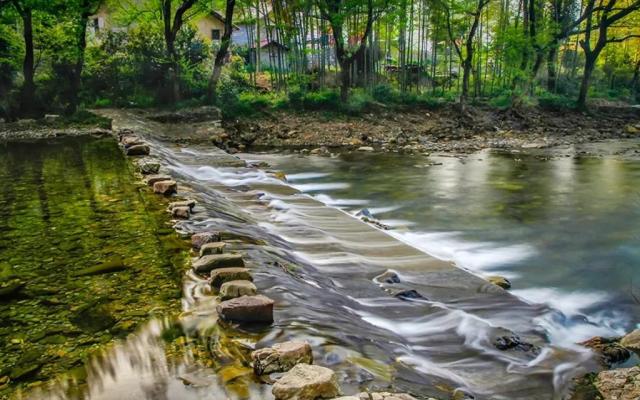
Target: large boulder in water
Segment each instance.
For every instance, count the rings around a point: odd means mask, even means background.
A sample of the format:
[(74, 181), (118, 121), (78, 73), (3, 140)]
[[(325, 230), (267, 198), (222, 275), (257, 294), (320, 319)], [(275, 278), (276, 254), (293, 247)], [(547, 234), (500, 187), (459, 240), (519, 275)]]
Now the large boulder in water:
[(257, 294), (257, 289), (255, 285), (250, 281), (246, 280), (236, 280), (223, 283), (220, 288), (219, 295), (222, 300), (228, 300), (239, 297), (246, 296), (253, 296)]
[(280, 343), (268, 348), (264, 348), (254, 351), (251, 355), (253, 362), (253, 366), (254, 370), (257, 375), (264, 375), (276, 372), (286, 372), (298, 364), (313, 364), (313, 358), (311, 346), (307, 342), (297, 341), (287, 341), (289, 342)]
[(274, 301), (263, 295), (256, 296), (245, 296), (225, 301), (217, 305), (216, 310), (218, 314), (223, 320), (244, 323), (273, 323), (273, 311)]
[(335, 373), (330, 369), (323, 367), (305, 364), (298, 364), (288, 372), (274, 384), (272, 392), (277, 400), (305, 400), (328, 399), (334, 398), (340, 395), (340, 390)]
[(194, 271), (201, 274), (205, 274), (210, 272), (213, 270), (223, 268), (243, 268), (245, 265), (241, 254), (210, 254), (202, 257), (193, 263), (193, 267)]
[(192, 235), (191, 238), (192, 245), (194, 249), (199, 250), (204, 244), (209, 243), (216, 242), (220, 241), (220, 232), (201, 232)]
[(138, 145), (133, 145), (127, 148), (126, 151), (126, 155), (129, 156), (140, 156), (149, 155), (150, 151), (150, 147), (148, 145), (144, 144), (136, 144)]
[(626, 368), (603, 371), (598, 374), (595, 381), (595, 385), (604, 400), (636, 400), (640, 399), (640, 365), (632, 368)]
[(177, 182), (176, 182), (172, 180), (167, 180), (169, 181), (163, 181), (157, 182), (153, 184), (153, 189), (155, 193), (165, 195), (169, 195), (173, 194), (177, 192)]
[(603, 365), (610, 366), (610, 365), (625, 361), (630, 358), (630, 352), (618, 343), (617, 339), (598, 337), (594, 337), (580, 344), (591, 349), (600, 356), (600, 360)]
[(624, 347), (637, 353), (640, 354), (640, 329), (636, 329), (622, 338), (619, 343)]
[(248, 269), (244, 268), (233, 267), (231, 268), (222, 268), (216, 269), (211, 272), (211, 276), (210, 283), (212, 287), (216, 288), (220, 288), (224, 283), (236, 280), (245, 280), (252, 281), (253, 279)]

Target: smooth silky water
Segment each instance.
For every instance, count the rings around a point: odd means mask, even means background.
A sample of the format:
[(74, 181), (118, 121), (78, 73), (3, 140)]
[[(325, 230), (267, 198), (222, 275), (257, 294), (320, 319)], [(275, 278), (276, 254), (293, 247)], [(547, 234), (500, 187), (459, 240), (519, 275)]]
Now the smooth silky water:
[[(180, 231), (189, 232), (215, 229), (254, 239), (233, 242), (230, 250), (242, 250), (260, 292), (276, 300), (274, 325), (244, 329), (216, 324), (215, 299), (204, 280), (188, 272), (184, 277), (181, 315), (176, 319), (151, 321), (135, 335), (90, 360), (85, 380), (64, 379), (30, 395), (34, 398), (64, 398), (271, 399), (270, 388), (253, 378), (248, 362), (251, 349), (290, 339), (308, 340), (313, 346), (316, 363), (336, 370), (346, 395), (362, 389), (409, 391), (421, 397), (449, 398), (455, 389), (472, 393), (479, 399), (561, 399), (573, 377), (597, 367), (592, 354), (573, 343), (593, 333), (617, 333), (629, 328), (638, 312), (632, 297), (624, 297), (625, 289), (586, 288), (585, 266), (574, 274), (558, 272), (562, 257), (569, 257), (569, 248), (546, 253), (539, 243), (561, 247), (546, 232), (556, 225), (569, 231), (573, 216), (599, 210), (620, 211), (617, 206), (595, 206), (599, 191), (585, 193), (584, 205), (572, 203), (576, 185), (597, 177), (578, 177), (576, 165), (607, 161), (558, 159), (562, 170), (552, 168), (553, 162), (523, 161), (483, 153), (463, 159), (437, 158), (443, 165), (426, 167), (435, 158), (358, 154), (334, 158), (244, 154), (246, 160), (263, 159), (289, 174), (288, 184), (261, 170), (249, 167), (209, 146), (180, 147), (152, 141), (154, 153), (179, 182), (182, 194), (199, 200), (193, 219), (177, 224)], [(394, 297), (373, 278), (388, 268), (396, 270), (402, 279), (399, 288), (416, 290), (427, 298), (407, 302)], [(518, 350), (500, 351), (493, 344), (496, 337), (513, 334), (539, 347), (538, 353)], [(513, 279), (516, 298), (461, 268), (480, 274), (498, 271)], [(348, 214), (365, 207), (394, 229), (383, 233)], [(121, 117), (115, 127), (130, 127), (141, 133), (164, 129), (159, 125)], [(540, 169), (528, 191), (521, 189), (517, 178), (533, 167)], [(565, 215), (551, 199), (562, 195), (576, 208)], [(545, 304), (526, 294), (526, 289), (545, 291)], [(546, 260), (555, 259), (553, 271), (535, 260), (543, 252)], [(599, 181), (620, 193), (620, 185), (610, 184), (611, 171)], [(627, 217), (621, 219), (632, 230), (632, 206), (627, 204)], [(633, 171), (633, 166), (621, 168), (616, 160), (612, 171)], [(554, 184), (541, 185), (543, 179), (568, 186), (561, 190)], [(600, 237), (604, 230), (600, 226), (589, 234)], [(568, 248), (578, 236), (562, 239)], [(461, 269), (442, 259), (455, 261)]]

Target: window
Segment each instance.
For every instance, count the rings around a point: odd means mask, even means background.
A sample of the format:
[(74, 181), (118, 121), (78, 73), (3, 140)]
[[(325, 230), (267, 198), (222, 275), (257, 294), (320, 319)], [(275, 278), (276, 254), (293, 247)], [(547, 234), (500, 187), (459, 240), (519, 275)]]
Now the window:
[(93, 24), (93, 28), (95, 33), (98, 33), (100, 30), (100, 22), (98, 17), (94, 18), (92, 22)]
[(221, 34), (221, 33), (220, 29), (212, 29), (211, 34), (211, 39), (215, 41), (220, 40)]

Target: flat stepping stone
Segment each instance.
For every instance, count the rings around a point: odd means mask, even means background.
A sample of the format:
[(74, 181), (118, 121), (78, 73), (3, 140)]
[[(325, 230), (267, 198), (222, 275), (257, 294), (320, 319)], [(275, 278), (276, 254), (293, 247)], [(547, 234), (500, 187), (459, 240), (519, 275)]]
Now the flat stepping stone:
[(195, 200), (190, 199), (190, 200), (179, 201), (170, 203), (168, 208), (171, 210), (178, 207), (187, 207), (191, 210), (194, 208), (197, 203)]
[(148, 145), (144, 144), (140, 144), (136, 145), (133, 145), (127, 148), (126, 149), (126, 155), (129, 156), (138, 156), (149, 155), (150, 153), (150, 148)]
[(293, 368), (296, 364), (313, 364), (313, 358), (311, 346), (307, 342), (299, 341), (287, 341), (289, 342), (278, 343), (271, 347), (261, 349), (254, 351), (251, 355), (253, 363), (254, 372), (259, 376), (269, 374), (276, 372), (286, 372)]
[(226, 246), (226, 243), (222, 242), (210, 242), (212, 243), (207, 243), (201, 246), (199, 255), (202, 257), (209, 255), (216, 254), (220, 254), (224, 253), (224, 250)]
[(144, 144), (144, 142), (140, 137), (133, 135), (130, 135), (122, 137), (121, 141), (122, 145), (126, 148), (128, 148), (132, 146)]
[(191, 214), (191, 210), (190, 208), (185, 206), (186, 207), (175, 207), (171, 209), (171, 213), (172, 217), (182, 219), (189, 219)]
[(177, 192), (177, 182), (176, 182), (172, 180), (166, 180), (162, 181), (156, 182), (153, 185), (153, 189), (155, 193), (159, 194), (168, 195), (173, 194)]
[(313, 365), (303, 364), (297, 364), (274, 384), (272, 392), (276, 400), (303, 400), (330, 399), (334, 398), (340, 395), (340, 389), (337, 380), (336, 374), (331, 370), (327, 368)]
[(168, 181), (172, 180), (172, 177), (167, 175), (159, 175), (153, 174), (155, 175), (150, 175), (146, 177), (145, 181), (149, 186), (153, 186), (156, 182), (164, 181)]
[(192, 245), (194, 249), (199, 250), (203, 245), (207, 243), (216, 242), (220, 241), (220, 236), (219, 232), (201, 232), (192, 235), (191, 238)]
[(227, 321), (245, 323), (273, 323), (273, 309), (274, 301), (263, 295), (256, 296), (245, 296), (225, 301), (217, 305), (216, 310), (220, 318)]
[(226, 282), (221, 285), (219, 295), (222, 300), (228, 300), (244, 296), (253, 296), (257, 294), (257, 288), (251, 281), (247, 280), (235, 280)]
[(155, 161), (143, 160), (144, 161), (140, 161), (137, 165), (138, 170), (144, 175), (157, 174), (160, 168), (160, 163)]
[(193, 267), (194, 271), (201, 274), (205, 274), (215, 269), (236, 267), (241, 268), (245, 266), (242, 255), (238, 254), (210, 254), (202, 257), (193, 263)]
[(219, 289), (224, 283), (236, 280), (244, 280), (253, 281), (252, 277), (249, 270), (245, 268), (219, 268), (221, 269), (216, 269), (211, 272), (211, 276), (210, 283), (212, 287)]
[(640, 354), (640, 329), (636, 329), (622, 338), (620, 344), (624, 347)]

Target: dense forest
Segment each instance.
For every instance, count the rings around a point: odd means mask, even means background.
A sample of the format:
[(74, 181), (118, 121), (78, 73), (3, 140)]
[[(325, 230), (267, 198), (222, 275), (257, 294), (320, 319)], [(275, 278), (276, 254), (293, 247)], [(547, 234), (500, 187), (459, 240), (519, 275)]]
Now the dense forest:
[[(585, 108), (595, 97), (634, 103), (640, 94), (640, 0), (228, 0), (224, 2), (197, 0), (0, 0), (0, 108), (5, 119), (54, 113), (72, 113), (80, 107), (179, 106), (218, 103), (226, 113), (243, 114), (270, 107), (359, 111), (374, 103), (431, 106), (447, 102), (465, 104), (482, 103), (498, 107), (536, 105)], [(196, 21), (213, 14), (224, 26), (210, 37), (198, 33)], [(109, 9), (109, 25), (94, 16)]]

